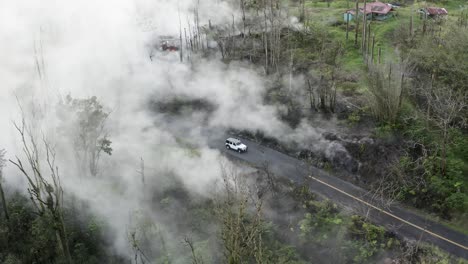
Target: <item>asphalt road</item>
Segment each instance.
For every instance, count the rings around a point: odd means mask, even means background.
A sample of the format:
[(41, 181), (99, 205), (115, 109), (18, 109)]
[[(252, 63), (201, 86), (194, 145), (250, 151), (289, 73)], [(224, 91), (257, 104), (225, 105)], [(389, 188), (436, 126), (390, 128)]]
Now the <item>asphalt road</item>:
[(421, 241), (427, 242), (433, 244), (458, 257), (468, 259), (468, 236), (427, 219), (408, 210), (398, 205), (385, 206), (379, 199), (373, 199), (371, 195), (363, 189), (331, 175), (324, 171), (314, 167), (309, 166), (302, 161), (256, 143), (248, 140), (241, 139), (248, 147), (248, 152), (244, 153), (238, 153), (234, 151), (225, 149), (224, 144), (224, 139), (215, 140), (216, 146), (211, 146), (219, 149), (224, 153), (231, 157), (235, 157), (248, 163), (256, 167), (263, 167), (266, 163), (269, 170), (279, 177), (285, 177), (299, 184), (306, 184), (310, 187), (311, 191), (331, 200), (344, 207), (352, 210), (356, 213), (368, 217), (373, 222), (383, 226), (400, 236), (410, 240)]

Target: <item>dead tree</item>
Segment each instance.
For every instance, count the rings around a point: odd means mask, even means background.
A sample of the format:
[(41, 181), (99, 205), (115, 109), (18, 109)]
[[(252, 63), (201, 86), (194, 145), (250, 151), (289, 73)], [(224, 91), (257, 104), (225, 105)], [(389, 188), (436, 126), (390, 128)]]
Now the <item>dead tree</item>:
[(277, 190), (276, 181), (277, 180), (275, 176), (272, 172), (270, 167), (270, 163), (269, 162), (265, 160), (264, 163), (263, 161), (260, 168), (264, 175), (265, 175), (267, 182), (268, 188), (269, 190), (274, 192), (274, 194)]
[(363, 18), (362, 32), (362, 36), (361, 51), (363, 55), (364, 57), (365, 55), (365, 48), (367, 33), (366, 35), (367, 23), (367, 13), (366, 15), (367, 0), (364, 0)]
[(269, 72), (269, 55), (268, 51), (269, 47), (268, 28), (267, 10), (266, 7), (262, 9), (264, 10), (263, 11), (264, 25), (263, 32), (262, 32), (265, 55), (265, 72), (268, 76)]
[(371, 50), (371, 22), (368, 23), (367, 34), (366, 41), (365, 60), (367, 66), (368, 64), (369, 58)]
[(388, 173), (382, 177), (378, 179), (376, 183), (372, 184), (370, 194), (371, 195), (370, 200), (375, 204), (384, 209), (388, 209), (394, 204), (396, 200), (401, 187), (401, 183), (394, 181), (390, 180), (391, 175)]
[(391, 123), (395, 121), (399, 112), (401, 105), (401, 98), (403, 95), (403, 90), (405, 86), (404, 73), (403, 66), (395, 67), (390, 64), (386, 67), (382, 67), (376, 66), (369, 69), (369, 74), (368, 78), (369, 82), (370, 102), (371, 109), (376, 118), (382, 121), (386, 121)]
[(462, 115), (468, 106), (468, 93), (465, 91), (458, 91), (452, 88), (446, 87), (437, 87), (433, 89), (431, 94), (432, 114), (430, 117), (433, 122), (442, 132), (441, 157), (441, 162), (440, 166), (442, 175), (446, 175), (447, 147), (450, 143), (449, 133), (450, 129), (456, 126), (466, 127), (467, 116)]
[(316, 102), (315, 104), (316, 99), (315, 101), (314, 91), (311, 84), (310, 79), (307, 79), (308, 88), (310, 104), (311, 111), (312, 109), (316, 111), (317, 111)]
[[(53, 222), (53, 228), (56, 232), (59, 244), (58, 246), (61, 250), (66, 263), (72, 263), (71, 256), (68, 244), (67, 234), (63, 217), (63, 191), (60, 180), (59, 170), (55, 163), (55, 151), (51, 144), (44, 138), (43, 141), (43, 146), (45, 153), (45, 160), (40, 154), (40, 147), (37, 143), (37, 141), (32, 132), (27, 126), (24, 117), (21, 124), (14, 124), (17, 131), (19, 133), (24, 154), (26, 158), (26, 166), (18, 156), (15, 160), (8, 160), (15, 165), (26, 178), (29, 186), (28, 189), (31, 201), (41, 217), (50, 216)], [(44, 162), (51, 179), (46, 178), (45, 173), (42, 168)], [(27, 166), (31, 167), (28, 170)]]
[(7, 223), (9, 220), (9, 214), (6, 201), (2, 183), (3, 177), (3, 168), (4, 168), (6, 164), (6, 160), (4, 158), (6, 153), (5, 150), (1, 149), (0, 150), (0, 197), (4, 213)]
[(245, 0), (238, 0), (240, 1), (240, 5), (242, 14), (242, 20), (243, 28), (242, 35), (245, 40), (246, 26), (246, 5)]
[(132, 230), (128, 235), (130, 236), (128, 238), (134, 254), (134, 260), (135, 264), (138, 264), (139, 260), (143, 264), (147, 263), (144, 261), (147, 260), (149, 264), (151, 262), (145, 254), (143, 250), (141, 249), (139, 240), (137, 237), (137, 232), (136, 230)]
[(143, 186), (145, 183), (145, 168), (144, 161), (142, 157), (140, 157), (140, 170), (137, 170), (137, 173), (140, 175)]
[(356, 0), (355, 7), (355, 33), (354, 44), (357, 49), (358, 47), (358, 41), (359, 23), (359, 18), (358, 20), (359, 14), (359, 0)]
[(350, 16), (349, 15), (351, 14), (347, 13), (346, 14), (346, 38), (344, 39), (348, 40), (349, 36), (349, 21), (350, 17), (349, 19)]
[(410, 20), (409, 25), (409, 36), (412, 37), (413, 35), (413, 12), (411, 12)]
[(299, 21), (305, 24), (306, 24), (305, 21), (306, 21), (305, 14), (305, 4), (306, 0), (301, 0), (300, 3), (300, 12)]
[(183, 62), (183, 50), (182, 33), (182, 28), (180, 15), (180, 11), (178, 9), (179, 26), (179, 46), (180, 44), (179, 50), (180, 62)]
[(185, 236), (184, 239), (184, 243), (190, 248), (192, 259), (192, 264), (203, 264), (204, 262), (202, 257), (197, 255), (195, 248), (192, 238), (188, 236)]
[(382, 63), (381, 62), (381, 56), (382, 52), (381, 47), (379, 47), (378, 52), (378, 64)]

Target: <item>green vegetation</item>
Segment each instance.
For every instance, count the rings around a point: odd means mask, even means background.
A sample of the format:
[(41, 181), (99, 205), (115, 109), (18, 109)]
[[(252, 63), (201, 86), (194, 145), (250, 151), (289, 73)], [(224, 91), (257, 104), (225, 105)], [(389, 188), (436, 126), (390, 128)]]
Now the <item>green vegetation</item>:
[[(13, 264), (28, 263), (67, 263), (67, 261), (63, 256), (59, 247), (54, 227), (54, 220), (47, 216), (41, 216), (36, 213), (29, 200), (19, 193), (12, 193), (8, 198), (7, 206), (9, 213), (9, 220), (4, 217), (0, 217), (0, 262)], [(106, 226), (104, 221), (98, 219), (83, 208), (69, 207), (64, 213), (65, 224), (67, 231), (71, 257), (75, 263), (93, 264), (104, 263), (127, 263), (127, 260), (116, 254), (109, 248), (112, 246), (107, 243), (112, 236), (110, 229)]]
[[(453, 129), (449, 131), (450, 145), (447, 150), (446, 159), (446, 170), (442, 171), (442, 154), (438, 144), (437, 132), (432, 136), (423, 123), (414, 122), (404, 128), (409, 136), (418, 144), (411, 152), (401, 158), (400, 163), (401, 170), (399, 173), (413, 176), (411, 181), (405, 181), (410, 177), (404, 177), (405, 180), (398, 198), (409, 202), (415, 206), (421, 208), (425, 208), (433, 212), (446, 219), (455, 218), (465, 215), (468, 204), (468, 198), (467, 191), (468, 179), (465, 177), (468, 172), (467, 167), (468, 157), (465, 146), (468, 144), (468, 138), (459, 131)], [(421, 154), (422, 150), (426, 153)]]
[(302, 238), (304, 243), (311, 244), (317, 247), (338, 246), (329, 243), (337, 243), (341, 249), (334, 258), (338, 262), (342, 262), (345, 260), (350, 260), (354, 263), (369, 263), (373, 262), (378, 254), (391, 249), (400, 245), (398, 240), (394, 237), (385, 232), (384, 228), (376, 226), (355, 215), (350, 216), (339, 213), (338, 207), (332, 203), (328, 201), (319, 202), (315, 201), (310, 201), (308, 207), (308, 213), (306, 213), (304, 219), (299, 222)]
[[(403, 51), (403, 56), (408, 56), (408, 64), (414, 67), (411, 86), (407, 88), (407, 103), (413, 106), (401, 110), (399, 119), (393, 122), (394, 133), (400, 133), (410, 142), (410, 146), (400, 160), (399, 169), (394, 175), (394, 180), (402, 185), (398, 198), (407, 202), (419, 208), (423, 208), (446, 219), (458, 219), (464, 216), (468, 206), (467, 171), (468, 155), (466, 149), (468, 138), (466, 134), (467, 98), (468, 59), (466, 55), (468, 36), (465, 27), (459, 27), (449, 22), (434, 24), (430, 21), (425, 26), (425, 30), (414, 36), (412, 42), (399, 43)], [(435, 27), (440, 29), (438, 35), (432, 33)]]
[[(361, 51), (361, 43), (363, 36), (361, 19), (358, 32), (358, 46), (354, 45), (355, 21), (349, 23), (348, 41), (346, 38), (346, 22), (343, 22), (342, 13), (347, 9), (354, 9), (355, 2), (333, 1), (329, 4), (325, 1), (305, 1), (306, 24), (309, 28), (320, 27), (327, 32), (330, 41), (344, 42), (344, 52), (340, 62), (344, 76), (360, 76), (351, 81), (337, 82), (343, 96), (357, 98), (362, 94), (366, 97), (370, 107), (361, 107), (375, 118), (376, 125), (373, 131), (377, 138), (388, 139), (398, 136), (406, 142), (401, 147), (402, 154), (398, 163), (389, 170), (391, 176), (389, 180), (400, 186), (396, 198), (418, 208), (421, 208), (444, 219), (452, 219), (451, 223), (458, 225), (458, 229), (466, 229), (466, 224), (459, 220), (465, 217), (468, 206), (468, 173), (467, 166), (468, 162), (466, 126), (468, 84), (468, 34), (464, 20), (466, 16), (461, 7), (466, 4), (462, 1), (440, 1), (436, 3), (417, 2), (405, 5), (395, 10), (396, 16), (383, 21), (366, 21), (370, 26), (370, 35), (375, 36), (374, 52), (369, 53)], [(449, 13), (448, 18), (422, 20), (416, 10), (428, 6), (436, 6), (445, 7)], [(347, 115), (348, 124), (353, 126), (366, 119), (365, 113), (355, 110)], [(378, 49), (382, 50), (381, 63), (377, 61)]]

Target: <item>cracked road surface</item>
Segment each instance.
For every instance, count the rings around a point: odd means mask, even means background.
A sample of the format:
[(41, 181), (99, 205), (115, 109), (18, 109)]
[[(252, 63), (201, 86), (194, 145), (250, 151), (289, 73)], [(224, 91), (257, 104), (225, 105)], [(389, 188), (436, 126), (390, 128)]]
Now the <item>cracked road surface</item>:
[(279, 177), (287, 178), (298, 184), (306, 184), (315, 193), (329, 199), (342, 206), (351, 209), (358, 214), (369, 217), (371, 221), (385, 227), (399, 236), (410, 240), (421, 241), (433, 244), (454, 255), (468, 260), (468, 236), (416, 214), (400, 206), (395, 204), (387, 206), (380, 200), (372, 198), (372, 194), (357, 186), (333, 176), (322, 170), (308, 165), (297, 159), (284, 154), (251, 141), (243, 139), (242, 140), (248, 147), (248, 153), (238, 153), (230, 150), (226, 150), (224, 146), (224, 139), (214, 140), (212, 147), (220, 149), (222, 153), (249, 163), (253, 166), (262, 168), (267, 164), (269, 170)]

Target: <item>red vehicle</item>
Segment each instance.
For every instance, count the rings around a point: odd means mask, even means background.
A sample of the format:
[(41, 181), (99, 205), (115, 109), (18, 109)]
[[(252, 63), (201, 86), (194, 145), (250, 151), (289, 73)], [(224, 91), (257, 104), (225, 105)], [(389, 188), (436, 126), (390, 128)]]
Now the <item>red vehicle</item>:
[(165, 51), (178, 51), (179, 49), (179, 40), (175, 39), (164, 39), (166, 40), (161, 40), (161, 45), (160, 45), (162, 50)]

